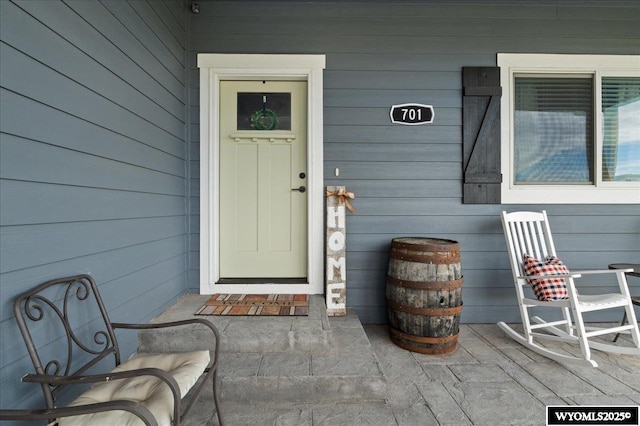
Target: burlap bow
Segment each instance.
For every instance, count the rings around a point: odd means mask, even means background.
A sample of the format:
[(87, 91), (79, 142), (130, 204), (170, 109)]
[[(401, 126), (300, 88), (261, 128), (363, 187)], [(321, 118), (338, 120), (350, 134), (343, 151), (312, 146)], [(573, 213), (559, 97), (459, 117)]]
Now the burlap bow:
[(326, 191), (326, 196), (329, 197), (333, 196), (337, 196), (339, 205), (346, 204), (347, 209), (353, 213), (356, 213), (357, 211), (353, 205), (351, 204), (350, 199), (355, 199), (355, 194), (352, 192), (348, 192), (345, 188), (341, 188), (337, 191)]

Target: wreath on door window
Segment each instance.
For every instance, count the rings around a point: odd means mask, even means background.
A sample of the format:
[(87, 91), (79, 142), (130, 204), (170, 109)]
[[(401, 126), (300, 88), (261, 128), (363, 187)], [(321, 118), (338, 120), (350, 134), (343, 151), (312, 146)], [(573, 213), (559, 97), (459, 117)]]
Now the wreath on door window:
[(275, 130), (278, 126), (278, 118), (276, 113), (272, 110), (267, 108), (263, 108), (263, 109), (255, 111), (251, 116), (250, 120), (251, 126), (257, 130)]

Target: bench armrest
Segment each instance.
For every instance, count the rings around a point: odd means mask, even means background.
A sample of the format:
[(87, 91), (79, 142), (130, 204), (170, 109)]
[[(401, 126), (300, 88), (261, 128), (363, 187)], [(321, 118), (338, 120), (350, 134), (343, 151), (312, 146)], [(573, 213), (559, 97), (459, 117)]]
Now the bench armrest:
[(26, 382), (57, 385), (68, 384), (80, 384), (105, 382), (122, 379), (137, 377), (147, 375), (157, 377), (165, 382), (172, 388), (176, 389), (179, 397), (180, 393), (177, 383), (173, 377), (167, 372), (158, 368), (144, 368), (99, 374), (87, 375), (66, 376), (54, 375), (28, 374), (22, 377), (22, 382)]
[(212, 331), (218, 343), (219, 339), (219, 333), (216, 327), (210, 322), (203, 319), (196, 318), (177, 321), (157, 323), (138, 324), (132, 323), (124, 323), (112, 322), (111, 324), (113, 328), (130, 329), (135, 329), (139, 330), (146, 329), (151, 329), (166, 328), (197, 324), (204, 325)]
[(104, 382), (143, 376), (145, 375), (150, 376), (157, 377), (168, 385), (172, 393), (174, 400), (174, 416), (179, 416), (181, 411), (181, 392), (178, 384), (175, 379), (170, 373), (158, 368), (143, 368), (141, 369), (128, 370), (101, 374), (74, 376), (59, 376), (49, 375), (29, 374), (22, 377), (22, 382), (29, 382), (45, 384), (60, 385), (80, 384)]
[(156, 329), (176, 327), (197, 324), (203, 325), (212, 331), (215, 341), (215, 345), (214, 356), (209, 368), (217, 368), (217, 364), (219, 356), (220, 336), (219, 332), (215, 326), (209, 321), (199, 318), (193, 318), (191, 319), (158, 323), (137, 324), (133, 323), (122, 323), (112, 322), (111, 324), (114, 329), (130, 329), (141, 330)]
[(89, 404), (77, 406), (46, 409), (22, 409), (0, 410), (0, 420), (13, 420), (22, 421), (29, 420), (50, 419), (96, 413), (117, 410), (130, 412), (144, 422), (145, 425), (152, 426), (157, 426), (158, 424), (156, 419), (147, 408), (133, 401), (125, 400), (115, 400), (107, 402)]

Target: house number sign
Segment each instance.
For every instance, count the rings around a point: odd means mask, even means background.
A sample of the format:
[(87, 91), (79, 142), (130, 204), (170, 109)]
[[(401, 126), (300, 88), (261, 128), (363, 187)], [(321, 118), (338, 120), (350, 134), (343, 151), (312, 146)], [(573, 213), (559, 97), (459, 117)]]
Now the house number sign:
[(432, 123), (434, 118), (434, 108), (430, 105), (408, 103), (406, 104), (393, 105), (390, 110), (390, 116), (392, 123), (406, 125), (419, 125)]

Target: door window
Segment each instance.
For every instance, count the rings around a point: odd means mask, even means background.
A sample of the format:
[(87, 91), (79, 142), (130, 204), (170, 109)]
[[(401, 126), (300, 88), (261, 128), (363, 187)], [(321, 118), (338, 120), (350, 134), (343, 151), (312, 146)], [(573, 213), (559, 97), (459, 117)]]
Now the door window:
[(249, 93), (237, 93), (237, 130), (291, 130), (291, 93), (260, 93), (253, 92)]

